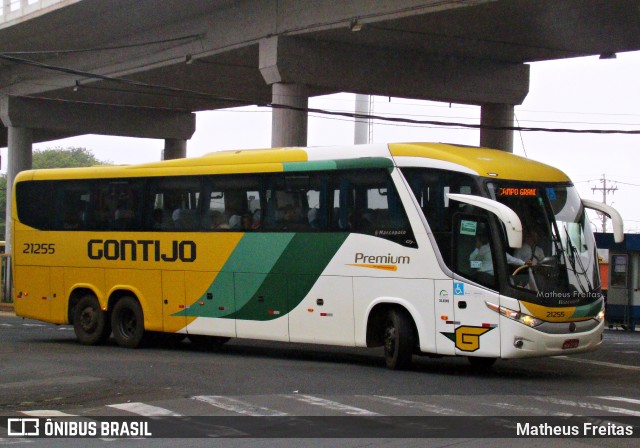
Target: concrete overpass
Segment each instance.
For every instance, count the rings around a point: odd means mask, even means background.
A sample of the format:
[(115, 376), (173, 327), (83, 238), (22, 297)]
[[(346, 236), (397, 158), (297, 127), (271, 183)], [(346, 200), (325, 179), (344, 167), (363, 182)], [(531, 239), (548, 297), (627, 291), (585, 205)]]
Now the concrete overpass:
[(4, 125), (0, 130), (0, 146), (9, 146), (8, 189), (16, 173), (31, 166), (31, 143), (87, 133), (147, 137), (165, 139), (165, 159), (185, 156), (186, 142), (196, 130), (194, 112), (253, 104), (292, 106), (273, 109), (272, 146), (306, 145), (308, 97), (337, 92), (350, 92), (481, 105), (481, 144), (512, 151), (513, 131), (491, 128), (512, 125), (514, 105), (521, 104), (529, 90), (529, 62), (589, 55), (608, 55), (640, 49), (640, 3), (634, 0), (270, 0), (0, 0), (0, 116)]

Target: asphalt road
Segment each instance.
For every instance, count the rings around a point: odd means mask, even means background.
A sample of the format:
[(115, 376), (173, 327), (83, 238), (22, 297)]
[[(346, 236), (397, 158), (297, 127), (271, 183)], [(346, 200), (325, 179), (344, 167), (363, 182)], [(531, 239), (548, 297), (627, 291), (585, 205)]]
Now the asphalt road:
[[(72, 328), (20, 319), (8, 313), (0, 313), (0, 415), (12, 417), (37, 416), (125, 417), (140, 416), (477, 416), (505, 417), (523, 416), (523, 421), (536, 417), (592, 416), (614, 421), (640, 417), (640, 333), (606, 330), (604, 346), (596, 352), (579, 356), (500, 361), (488, 372), (477, 371), (463, 358), (414, 358), (414, 368), (409, 371), (390, 371), (385, 368), (381, 351), (240, 340), (232, 340), (218, 352), (197, 351), (186, 341), (175, 347), (163, 346), (134, 350), (121, 349), (112, 342), (100, 347), (83, 347), (76, 341)], [(0, 444), (79, 446), (108, 443), (118, 446), (163, 446), (160, 439), (36, 439), (8, 437), (0, 431)], [(277, 446), (427, 446), (424, 440), (401, 438), (377, 439), (288, 439), (279, 439)], [(526, 446), (612, 447), (637, 445), (637, 439), (588, 438), (553, 439), (528, 438)], [(457, 429), (455, 439), (430, 439), (428, 446), (512, 446), (515, 440), (462, 438)], [(274, 446), (273, 439), (228, 439), (221, 433), (214, 446)], [(202, 439), (164, 439), (167, 446), (204, 446)]]

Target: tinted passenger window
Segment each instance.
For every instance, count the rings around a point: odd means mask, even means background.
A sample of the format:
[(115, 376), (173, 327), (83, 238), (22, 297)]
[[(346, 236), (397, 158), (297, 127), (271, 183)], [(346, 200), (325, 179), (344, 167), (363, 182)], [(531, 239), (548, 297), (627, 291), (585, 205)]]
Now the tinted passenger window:
[(315, 232), (349, 232), (373, 235), (415, 248), (415, 239), (396, 189), (386, 169), (368, 169), (204, 176), (182, 176), (150, 178), (20, 182), (17, 187), (18, 215), (23, 223), (42, 230), (218, 231)]

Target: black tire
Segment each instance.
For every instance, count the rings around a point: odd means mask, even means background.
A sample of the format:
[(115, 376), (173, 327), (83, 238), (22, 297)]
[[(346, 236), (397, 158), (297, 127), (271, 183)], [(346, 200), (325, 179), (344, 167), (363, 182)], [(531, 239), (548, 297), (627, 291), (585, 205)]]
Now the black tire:
[(211, 351), (219, 350), (224, 344), (231, 339), (228, 337), (223, 337), (200, 335), (189, 335), (188, 337), (191, 343), (192, 347), (198, 350), (208, 351), (213, 350)]
[(130, 296), (126, 296), (117, 301), (111, 313), (111, 324), (114, 338), (119, 345), (126, 348), (137, 348), (141, 346), (145, 334), (144, 325), (144, 318), (142, 309), (138, 301), (134, 298)]
[(111, 326), (107, 315), (101, 308), (98, 299), (94, 296), (89, 294), (80, 298), (73, 311), (73, 325), (76, 336), (79, 342), (84, 345), (96, 345), (104, 343), (109, 337), (111, 333)]
[(384, 356), (387, 367), (394, 370), (402, 370), (410, 368), (414, 349), (415, 339), (414, 328), (410, 317), (404, 311), (397, 309), (391, 309), (385, 320), (383, 338)]
[(468, 357), (468, 360), (472, 367), (479, 371), (483, 371), (490, 370), (495, 363), (498, 358), (488, 357)]

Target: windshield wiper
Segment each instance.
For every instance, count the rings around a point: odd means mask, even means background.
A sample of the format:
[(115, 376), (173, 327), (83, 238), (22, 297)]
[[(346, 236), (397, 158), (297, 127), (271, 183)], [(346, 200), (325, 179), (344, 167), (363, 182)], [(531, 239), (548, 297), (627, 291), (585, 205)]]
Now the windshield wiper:
[[(577, 281), (578, 285), (583, 293), (587, 293), (579, 276), (583, 276), (586, 281), (587, 285), (589, 291), (593, 290), (592, 286), (585, 268), (584, 267), (580, 254), (577, 249), (573, 244), (570, 237), (566, 223), (564, 226), (567, 247), (569, 250), (568, 259), (571, 266), (572, 270), (576, 276)], [(581, 271), (576, 270), (576, 260), (577, 260), (579, 267)]]

